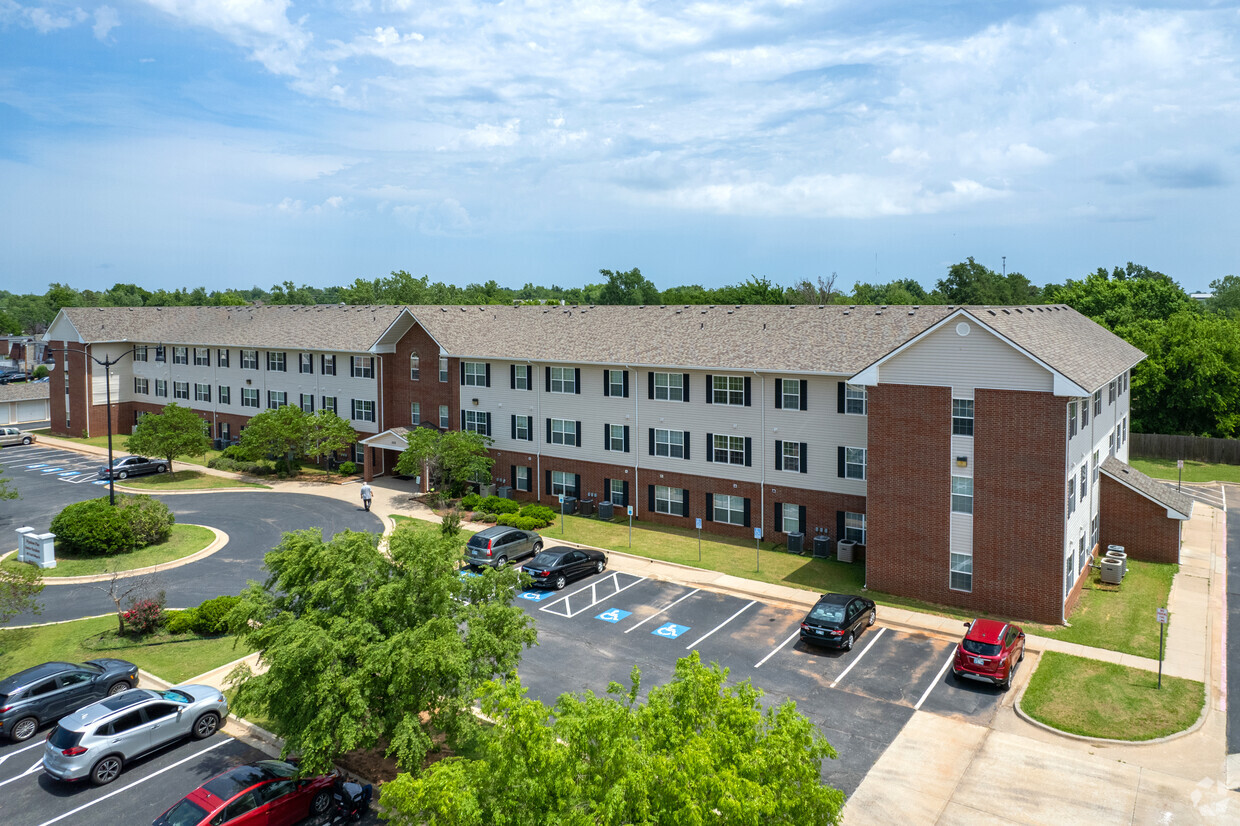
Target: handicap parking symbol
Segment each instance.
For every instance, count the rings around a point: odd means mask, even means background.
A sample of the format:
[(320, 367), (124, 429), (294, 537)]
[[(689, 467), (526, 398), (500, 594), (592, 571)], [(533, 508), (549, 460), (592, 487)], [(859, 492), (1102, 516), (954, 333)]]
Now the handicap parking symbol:
[(596, 616), (597, 619), (616, 624), (633, 613), (614, 608), (606, 611), (601, 614)]
[(526, 591), (517, 594), (517, 597), (531, 601), (540, 602), (552, 596), (554, 592), (546, 591)]
[(676, 639), (681, 635), (690, 630), (690, 627), (679, 625), (669, 622), (655, 629), (651, 634), (672, 639)]

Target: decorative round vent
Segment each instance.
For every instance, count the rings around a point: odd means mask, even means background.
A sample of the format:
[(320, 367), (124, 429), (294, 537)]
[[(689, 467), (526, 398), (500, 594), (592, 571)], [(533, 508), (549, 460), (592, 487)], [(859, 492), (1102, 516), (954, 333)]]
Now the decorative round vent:
[(971, 327), (967, 322), (961, 321), (955, 326), (955, 330), (958, 335), (963, 337), (969, 335), (971, 331)]

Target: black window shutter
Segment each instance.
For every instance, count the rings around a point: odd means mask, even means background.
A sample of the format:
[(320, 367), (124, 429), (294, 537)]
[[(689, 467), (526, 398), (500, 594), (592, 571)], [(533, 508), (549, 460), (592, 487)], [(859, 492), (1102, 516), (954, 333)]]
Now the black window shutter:
[(604, 445), (604, 449), (610, 451), (610, 425), (605, 423), (604, 428), (605, 432)]
[(535, 439), (532, 428), (533, 428), (533, 416), (526, 416), (527, 424), (527, 441), (533, 442)]
[(523, 369), (525, 370), (526, 378), (527, 390), (533, 390), (532, 375), (532, 365), (525, 365)]
[(713, 462), (713, 434), (708, 433), (706, 436), (706, 462)]
[(630, 393), (629, 386), (629, 371), (625, 370), (622, 375), (623, 397), (628, 398)]
[(775, 470), (783, 470), (783, 465), (782, 450), (783, 442), (780, 440), (776, 440), (774, 444), (775, 458)]
[(688, 500), (689, 492), (687, 489), (681, 489), (681, 511), (680, 515), (683, 517), (689, 517), (689, 504)]
[(583, 442), (582, 423), (581, 421), (576, 421), (575, 437), (576, 435), (575, 446), (581, 447)]
[(630, 484), (627, 480), (623, 482), (622, 491), (622, 507), (628, 508), (629, 504), (629, 496)]
[(706, 395), (705, 400), (707, 404), (713, 404), (713, 376), (708, 374), (706, 377), (705, 387), (706, 385)]
[(744, 377), (744, 406), (751, 406), (751, 387), (752, 381), (750, 377)]
[(705, 502), (706, 508), (705, 521), (710, 522), (714, 521), (713, 518), (713, 494), (709, 492), (705, 494)]
[(648, 485), (648, 500), (647, 509), (648, 513), (655, 513), (655, 485)]
[(751, 466), (752, 462), (752, 437), (745, 437), (744, 444), (744, 462), (745, 466)]
[(485, 433), (488, 437), (492, 435), (492, 427), (491, 412), (485, 412)]
[(655, 377), (653, 372), (648, 372), (648, 399), (652, 400), (654, 399)]
[(751, 503), (749, 498), (745, 498), (743, 501), (743, 521), (744, 527), (751, 527)]
[(839, 478), (844, 478), (846, 473), (845, 464), (845, 446), (839, 446), (837, 455), (838, 461), (837, 474)]
[(553, 495), (552, 488), (552, 473), (549, 469), (545, 472), (546, 480), (546, 486), (545, 495)]
[(808, 473), (807, 460), (807, 443), (800, 443), (799, 460), (800, 458), (800, 472), (804, 474)]
[(807, 508), (804, 506), (799, 506), (798, 510), (799, 520), (799, 530), (802, 534), (806, 534), (806, 528)]
[(842, 414), (845, 413), (845, 382), (839, 381), (841, 382), (837, 382), (837, 399), (838, 413)]
[(581, 373), (580, 368), (574, 368), (574, 379), (575, 393), (580, 395), (581, 391)]
[(491, 366), (489, 362), (485, 366), (485, 386), (489, 388), (491, 385)]
[(546, 441), (549, 445), (551, 442), (552, 430), (551, 419), (547, 417), (546, 422)]
[(808, 409), (808, 381), (803, 379), (800, 382), (800, 410), (804, 411)]
[(459, 363), (460, 380), (460, 384), (464, 387), (465, 381), (465, 364), (463, 361)]
[(623, 448), (626, 453), (630, 451), (630, 426), (625, 425), (623, 429)]
[(510, 474), (509, 481), (513, 489), (516, 490), (517, 488), (517, 483), (516, 466), (510, 466)]
[(844, 539), (845, 527), (845, 512), (841, 511), (837, 511), (836, 518), (836, 542), (840, 541)]
[(686, 373), (682, 375), (682, 396), (684, 402), (690, 402), (690, 375)]
[(326, 374), (325, 368), (326, 360), (326, 356), (321, 354), (320, 359), (320, 373)]
[(466, 411), (462, 410), (461, 413), (461, 430), (464, 430), (465, 428)]
[(602, 484), (602, 497), (599, 501), (611, 501), (611, 493), (610, 480), (605, 478), (604, 477)]
[(517, 417), (514, 413), (511, 417), (511, 438), (514, 439), (516, 438), (517, 421), (516, 422)]
[(548, 365), (545, 369), (545, 391), (550, 392), (551, 388), (551, 369)]
[(773, 517), (774, 517), (773, 526), (773, 530), (777, 533), (783, 531), (783, 523), (782, 519), (783, 505), (778, 502), (774, 504)]
[(580, 474), (574, 474), (574, 480), (573, 497), (579, 500), (581, 497), (581, 478)]
[(655, 429), (651, 428), (648, 430), (649, 434), (649, 455), (654, 455), (655, 451), (655, 437), (654, 430)]
[(688, 430), (683, 432), (684, 460), (690, 460), (691, 433)]
[(515, 389), (516, 385), (515, 383), (516, 375), (516, 364), (510, 366), (510, 389)]
[(609, 379), (609, 375), (610, 371), (605, 369), (603, 372), (604, 396), (609, 398), (610, 394)]
[(775, 409), (782, 409), (783, 405), (782, 392), (783, 379), (775, 378)]

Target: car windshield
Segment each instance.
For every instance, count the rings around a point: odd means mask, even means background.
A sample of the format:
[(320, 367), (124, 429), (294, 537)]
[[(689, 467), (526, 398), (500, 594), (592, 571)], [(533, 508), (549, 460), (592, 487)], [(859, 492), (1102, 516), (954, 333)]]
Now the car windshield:
[(80, 741), (82, 736), (82, 732), (71, 731), (60, 726), (56, 726), (49, 738), (49, 741), (54, 748), (61, 749), (70, 749), (77, 745)]
[(539, 552), (531, 561), (528, 565), (534, 567), (553, 567), (559, 564), (562, 560), (564, 554), (547, 552)]
[(79, 667), (84, 670), (99, 674), (103, 673), (104, 669), (102, 667), (92, 663), (84, 663)]
[(964, 650), (969, 653), (981, 656), (995, 656), (999, 654), (1002, 647), (998, 644), (986, 643), (965, 638), (962, 643)]
[(491, 540), (487, 538), (476, 535), (470, 537), (467, 543), (469, 547), (481, 548), (484, 549), (488, 548)]
[(297, 771), (296, 766), (281, 760), (264, 760), (256, 763), (267, 778), (290, 778), (296, 775)]
[(836, 604), (819, 604), (814, 607), (810, 614), (810, 618), (821, 621), (838, 623), (843, 621), (844, 614), (844, 610), (843, 606)]
[(183, 799), (171, 809), (165, 815), (159, 822), (161, 826), (198, 826), (209, 813), (197, 804), (187, 799)]
[(186, 704), (194, 702), (194, 698), (181, 690), (173, 689), (161, 692), (161, 696), (165, 699), (175, 702)]

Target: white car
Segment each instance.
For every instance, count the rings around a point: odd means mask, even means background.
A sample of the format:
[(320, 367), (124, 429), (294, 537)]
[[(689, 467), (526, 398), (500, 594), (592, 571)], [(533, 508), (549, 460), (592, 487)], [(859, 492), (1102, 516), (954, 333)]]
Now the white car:
[(19, 428), (10, 426), (0, 427), (0, 445), (8, 446), (15, 445), (28, 445), (37, 440), (34, 434), (23, 432)]

